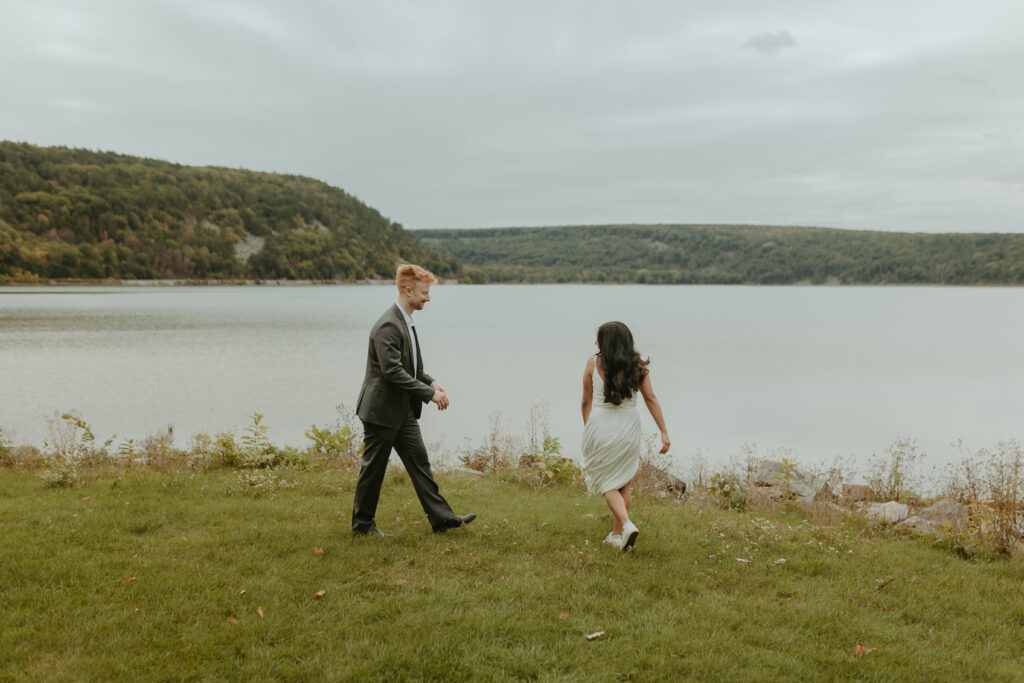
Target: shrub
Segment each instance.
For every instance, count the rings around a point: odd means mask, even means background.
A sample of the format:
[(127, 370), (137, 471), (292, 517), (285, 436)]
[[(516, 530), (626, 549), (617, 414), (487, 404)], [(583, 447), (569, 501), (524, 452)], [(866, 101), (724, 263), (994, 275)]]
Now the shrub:
[(537, 484), (541, 487), (558, 482), (565, 483), (578, 483), (582, 478), (578, 467), (572, 459), (562, 456), (560, 440), (547, 434), (545, 430), (540, 452), (526, 454), (532, 457), (530, 468), (536, 472)]
[(718, 503), (722, 508), (745, 509), (746, 505), (746, 496), (742, 490), (740, 478), (737, 474), (730, 472), (719, 472), (712, 475), (709, 485), (708, 492), (717, 499)]
[(339, 417), (333, 426), (318, 427), (314, 424), (305, 432), (305, 436), (312, 442), (307, 451), (309, 459), (315, 462), (328, 463), (346, 469), (356, 469), (360, 467), (363, 448), (362, 431), (356, 424), (355, 415), (343, 406), (337, 406)]
[(10, 455), (10, 442), (6, 436), (3, 427), (0, 425), (0, 466), (7, 466)]

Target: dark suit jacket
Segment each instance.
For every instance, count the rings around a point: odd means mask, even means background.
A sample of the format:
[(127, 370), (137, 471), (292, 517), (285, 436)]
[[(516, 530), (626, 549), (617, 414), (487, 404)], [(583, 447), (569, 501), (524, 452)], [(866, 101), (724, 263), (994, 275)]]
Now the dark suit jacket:
[(417, 376), (413, 376), (413, 359), (415, 352), (415, 345), (401, 310), (396, 303), (386, 310), (372, 328), (370, 335), (367, 362), (363, 385), (357, 401), (356, 412), (360, 419), (369, 423), (396, 429), (405, 421), (409, 407), (418, 419), (423, 405), (431, 400), (435, 390), (430, 386), (434, 380), (419, 367)]

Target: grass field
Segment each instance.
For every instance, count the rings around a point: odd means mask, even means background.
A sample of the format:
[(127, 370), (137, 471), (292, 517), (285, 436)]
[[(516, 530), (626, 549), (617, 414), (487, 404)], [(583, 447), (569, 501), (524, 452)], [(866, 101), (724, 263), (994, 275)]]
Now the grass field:
[(633, 516), (642, 530), (636, 551), (625, 555), (600, 543), (610, 527), (604, 502), (571, 485), (528, 487), (506, 472), (489, 475), (441, 474), (438, 481), (457, 512), (481, 515), (470, 527), (433, 536), (404, 472), (389, 472), (377, 520), (394, 538), (352, 539), (348, 524), (355, 475), (350, 470), (220, 470), (167, 473), (140, 471), (71, 488), (49, 488), (32, 472), (0, 469), (0, 680), (282, 679), (289, 680), (924, 680), (1024, 680), (1024, 569), (1014, 560), (963, 560), (920, 539), (902, 538), (853, 518), (831, 519), (785, 509), (737, 512), (699, 501), (651, 495), (635, 499)]

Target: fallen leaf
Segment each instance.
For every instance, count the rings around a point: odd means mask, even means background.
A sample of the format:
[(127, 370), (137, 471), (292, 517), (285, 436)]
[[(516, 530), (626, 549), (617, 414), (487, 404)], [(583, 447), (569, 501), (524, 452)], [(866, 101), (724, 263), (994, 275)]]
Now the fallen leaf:
[(500, 575), (502, 576), (499, 576), (498, 581), (503, 581), (505, 580), (505, 576), (504, 575)]
[(425, 591), (429, 591), (430, 589), (428, 584), (424, 584), (421, 586), (421, 590)]
[(130, 504), (130, 503), (126, 501), (124, 504), (125, 506), (129, 506)]
[(229, 622), (234, 624), (238, 624), (239, 623), (237, 619), (233, 616), (229, 616), (228, 619)]
[(313, 592), (313, 597), (317, 599), (321, 598), (325, 595), (326, 591), (325, 590), (321, 590), (314, 593)]
[(136, 606), (134, 610), (135, 613), (137, 613), (141, 611), (142, 607), (140, 606)]
[(603, 631), (599, 631), (586, 635), (586, 639), (591, 641), (596, 639), (604, 635), (606, 633)]
[(863, 644), (858, 642), (854, 648), (854, 655), (860, 655), (869, 654), (875, 652), (877, 649), (877, 647), (868, 647)]
[(595, 518), (595, 515), (591, 513), (587, 513), (583, 515), (584, 518), (593, 519)]
[(323, 548), (319, 547), (314, 547), (313, 554), (316, 556), (323, 556), (325, 552)]
[(736, 561), (743, 563), (749, 563), (750, 561), (749, 559), (743, 558), (735, 558)]
[(82, 502), (86, 502), (90, 500), (91, 498), (91, 496), (87, 496), (83, 498), (82, 497)]
[(119, 491), (118, 494), (120, 496), (126, 495), (124, 491)]
[(246, 594), (247, 590), (246, 589), (242, 589), (239, 594), (242, 595)]
[(395, 521), (399, 523), (404, 521), (404, 517), (399, 515), (398, 517), (397, 515)]
[(405, 579), (396, 579), (395, 583), (398, 585), (407, 585), (408, 583), (409, 582)]
[(260, 617), (260, 618), (264, 618), (264, 613), (262, 607), (263, 606), (258, 606), (257, 611), (257, 612)]
[(123, 583), (129, 583), (136, 580), (136, 576), (132, 576), (130, 577), (126, 577), (122, 579)]
[(562, 619), (567, 618), (571, 615), (566, 611), (562, 611), (557, 614), (557, 617)]

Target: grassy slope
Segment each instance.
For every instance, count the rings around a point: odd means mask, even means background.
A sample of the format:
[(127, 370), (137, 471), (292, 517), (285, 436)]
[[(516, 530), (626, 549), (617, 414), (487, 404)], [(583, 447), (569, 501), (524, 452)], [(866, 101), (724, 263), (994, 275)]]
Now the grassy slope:
[[(233, 470), (217, 470), (190, 475), (147, 474), (117, 481), (101, 480), (76, 489), (48, 489), (32, 473), (0, 471), (0, 679), (274, 678), (389, 680), (410, 678), (585, 680), (715, 679), (1020, 680), (1023, 671), (1024, 599), (1020, 568), (1012, 562), (968, 562), (911, 539), (893, 539), (852, 521), (810, 523), (792, 512), (740, 513), (655, 496), (636, 499), (634, 514), (642, 530), (637, 552), (624, 556), (599, 543), (609, 527), (603, 502), (565, 485), (536, 491), (493, 475), (483, 479), (443, 474), (441, 487), (458, 512), (478, 511), (480, 519), (467, 529), (432, 536), (404, 473), (389, 473), (377, 519), (392, 539), (352, 539), (347, 530), (354, 475), (344, 472), (277, 472), (297, 486), (255, 499)], [(855, 657), (857, 642), (879, 650)], [(600, 630), (607, 635), (590, 643), (584, 635)]]

